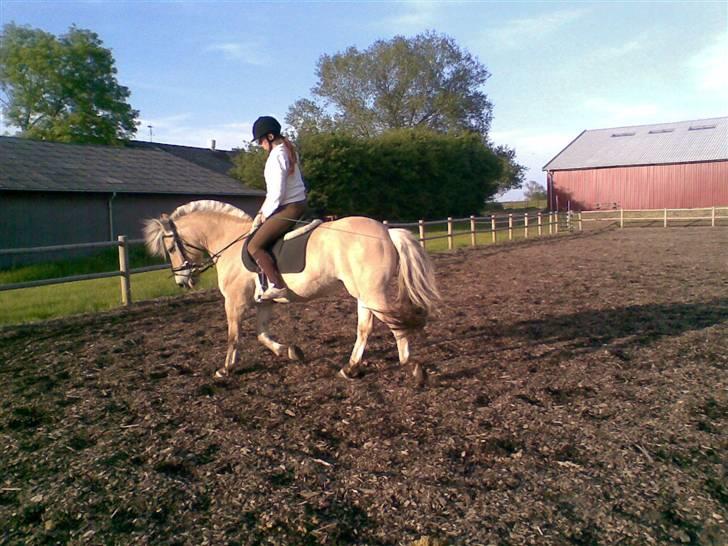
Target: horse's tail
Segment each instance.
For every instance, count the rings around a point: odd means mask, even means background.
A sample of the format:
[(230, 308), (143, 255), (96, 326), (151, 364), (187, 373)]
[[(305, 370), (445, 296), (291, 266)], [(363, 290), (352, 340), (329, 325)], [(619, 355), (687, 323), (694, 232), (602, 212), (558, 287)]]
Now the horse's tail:
[(399, 329), (412, 330), (422, 328), (426, 322), (427, 316), (434, 313), (441, 298), (437, 288), (433, 266), (429, 256), (410, 232), (404, 229), (388, 229), (389, 235), (398, 253), (399, 259), (398, 291), (394, 307)]

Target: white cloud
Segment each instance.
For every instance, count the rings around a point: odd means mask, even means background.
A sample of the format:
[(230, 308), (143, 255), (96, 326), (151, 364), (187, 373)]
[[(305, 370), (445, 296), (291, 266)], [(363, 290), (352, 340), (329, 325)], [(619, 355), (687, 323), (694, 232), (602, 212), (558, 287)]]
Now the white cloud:
[(220, 53), (227, 59), (241, 62), (245, 64), (256, 65), (265, 65), (268, 61), (267, 55), (262, 51), (258, 45), (252, 43), (230, 42), (223, 42), (209, 45), (205, 48), (205, 52)]
[(405, 9), (378, 22), (377, 25), (382, 26), (400, 33), (404, 30), (413, 30), (417, 31), (432, 27), (439, 22), (439, 12), (442, 5), (436, 2), (424, 1), (413, 1), (396, 4)]
[(149, 132), (148, 125), (152, 125), (152, 140), (156, 142), (206, 148), (210, 145), (211, 140), (216, 140), (216, 149), (227, 150), (241, 147), (243, 143), (251, 138), (252, 122), (213, 124), (205, 124), (199, 125), (195, 124), (190, 114), (185, 113), (163, 118), (142, 119), (135, 139), (145, 141), (149, 140)]
[(542, 38), (583, 17), (590, 11), (586, 9), (570, 9), (551, 12), (534, 17), (515, 19), (511, 20), (501, 27), (488, 30), (487, 35), (495, 45), (506, 48), (513, 48), (525, 44), (532, 43), (535, 39)]
[[(488, 135), (495, 144), (504, 144), (516, 150), (516, 161), (526, 168), (525, 181), (534, 180), (545, 187), (546, 183), (546, 176), (541, 168), (549, 161), (578, 135), (579, 131), (572, 133), (534, 129), (517, 129), (515, 130), (493, 131)], [(498, 200), (517, 200), (523, 198), (523, 190), (511, 190), (504, 195)]]
[(715, 93), (728, 99), (728, 33), (722, 33), (715, 36), (711, 43), (694, 55), (688, 61), (688, 68), (691, 72), (698, 91), (702, 92)]
[(604, 119), (602, 127), (615, 126), (626, 124), (631, 125), (656, 122), (661, 111), (660, 107), (652, 103), (647, 103), (631, 102), (627, 103), (598, 97), (592, 97), (586, 99), (583, 104), (584, 108), (599, 119)]

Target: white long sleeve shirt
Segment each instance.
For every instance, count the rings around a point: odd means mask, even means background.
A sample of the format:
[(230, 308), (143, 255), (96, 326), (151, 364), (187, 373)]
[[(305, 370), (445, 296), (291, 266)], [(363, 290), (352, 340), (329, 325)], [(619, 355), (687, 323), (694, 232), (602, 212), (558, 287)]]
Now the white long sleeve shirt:
[(272, 149), (266, 162), (264, 172), (267, 195), (260, 210), (267, 220), (279, 206), (304, 200), (306, 196), (306, 192), (298, 162), (296, 162), (293, 173), (289, 175), (288, 171), (290, 165), (288, 155), (284, 144), (280, 143)]

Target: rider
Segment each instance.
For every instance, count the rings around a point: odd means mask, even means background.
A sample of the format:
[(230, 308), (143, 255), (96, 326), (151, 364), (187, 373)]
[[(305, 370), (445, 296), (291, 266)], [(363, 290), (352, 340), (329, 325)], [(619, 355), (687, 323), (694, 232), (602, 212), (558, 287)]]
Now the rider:
[(269, 250), (280, 237), (295, 226), (295, 222), (306, 210), (306, 191), (300, 170), (298, 156), (292, 143), (281, 134), (281, 125), (274, 117), (262, 116), (257, 119), (253, 126), (253, 139), (269, 154), (264, 169), (267, 195), (254, 220), (251, 230), (259, 227), (248, 243), (248, 250), (260, 268), (272, 284), (261, 294), (261, 299), (268, 300), (287, 297), (287, 287)]

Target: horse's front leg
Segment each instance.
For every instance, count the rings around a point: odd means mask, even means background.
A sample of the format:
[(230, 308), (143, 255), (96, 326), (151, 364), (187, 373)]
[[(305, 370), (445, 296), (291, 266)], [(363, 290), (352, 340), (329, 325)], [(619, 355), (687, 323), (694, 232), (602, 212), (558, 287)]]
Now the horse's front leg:
[(299, 361), (304, 361), (304, 355), (302, 351), (298, 346), (294, 345), (287, 346), (277, 342), (270, 336), (268, 328), (273, 311), (273, 302), (263, 301), (256, 306), (257, 336), (258, 340), (267, 348), (278, 356), (287, 356), (290, 360)]
[(243, 314), (247, 306), (233, 298), (231, 297), (225, 299), (225, 305), (228, 327), (228, 340), (226, 357), (224, 367), (216, 371), (214, 377), (219, 378), (227, 377), (234, 367), (237, 361), (237, 355), (240, 332), (240, 325)]

